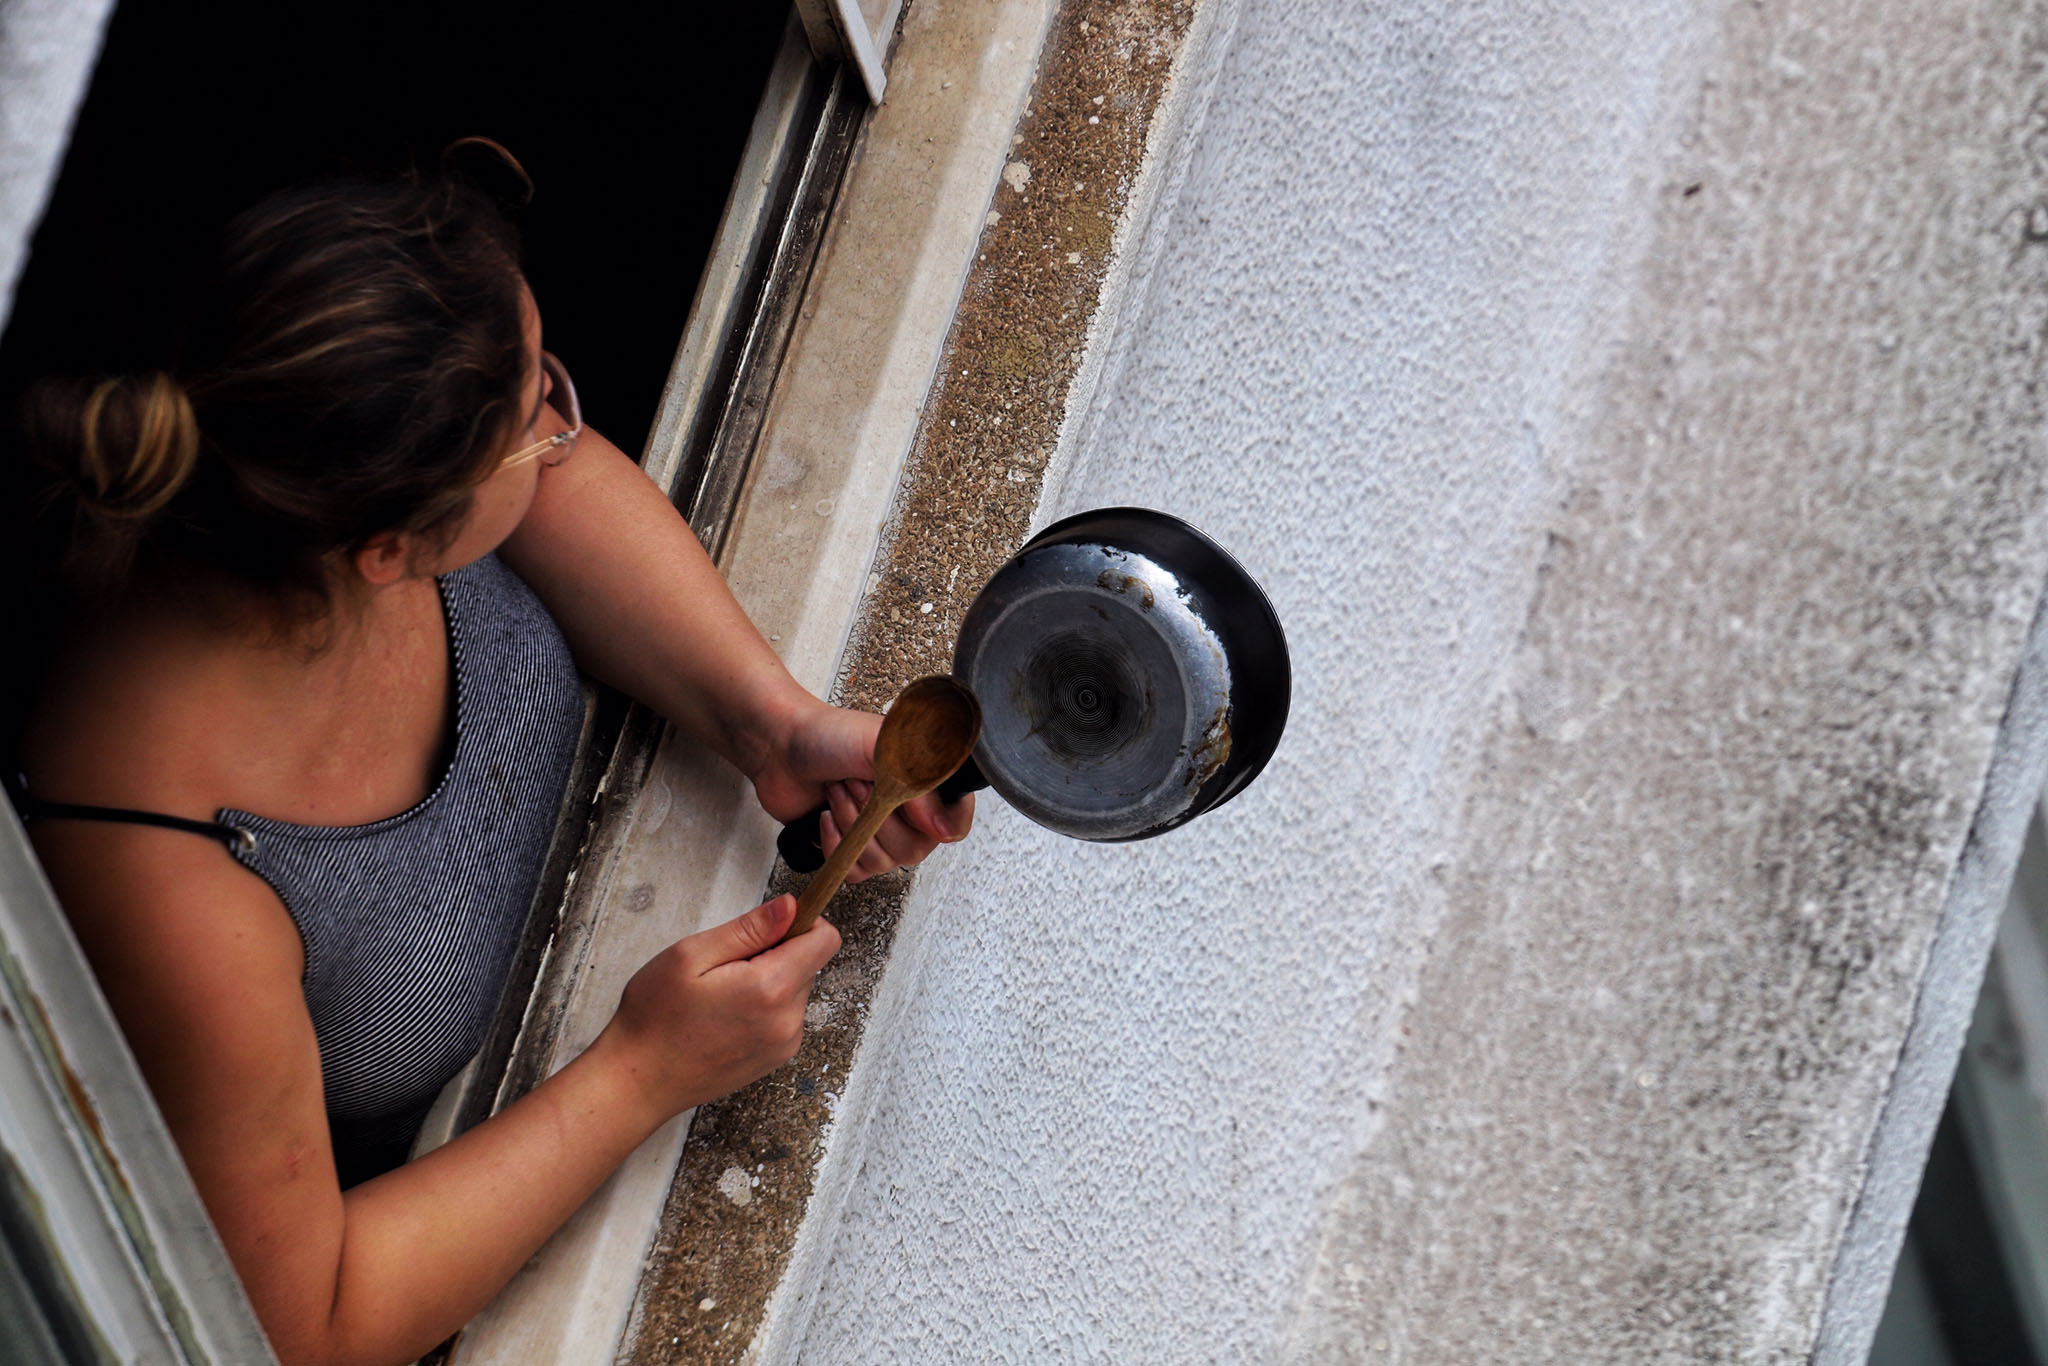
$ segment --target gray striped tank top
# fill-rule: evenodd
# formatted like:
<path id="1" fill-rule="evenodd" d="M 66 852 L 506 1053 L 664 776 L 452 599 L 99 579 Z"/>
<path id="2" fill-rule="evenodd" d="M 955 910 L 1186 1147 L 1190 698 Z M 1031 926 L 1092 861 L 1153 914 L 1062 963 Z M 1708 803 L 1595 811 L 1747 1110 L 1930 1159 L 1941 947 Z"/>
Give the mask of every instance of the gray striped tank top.
<path id="1" fill-rule="evenodd" d="M 274 889 L 297 925 L 306 952 L 303 988 L 319 1044 L 326 1106 L 342 1186 L 353 1185 L 403 1162 L 436 1095 L 480 1047 L 503 989 L 545 857 L 580 730 L 583 703 L 575 667 L 558 627 L 525 583 L 493 555 L 439 579 L 450 639 L 456 716 L 453 752 L 435 789 L 414 808 L 371 824 L 347 827 L 303 827 L 224 808 L 217 819 L 250 832 L 254 843 L 230 851 Z"/>

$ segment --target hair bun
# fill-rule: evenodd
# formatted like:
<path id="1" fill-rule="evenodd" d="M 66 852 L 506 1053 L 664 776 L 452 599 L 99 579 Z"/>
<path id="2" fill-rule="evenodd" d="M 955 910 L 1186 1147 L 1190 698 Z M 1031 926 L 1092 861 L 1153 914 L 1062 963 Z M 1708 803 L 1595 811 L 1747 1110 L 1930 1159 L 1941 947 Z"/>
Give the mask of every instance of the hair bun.
<path id="1" fill-rule="evenodd" d="M 159 372 L 94 381 L 53 379 L 37 382 L 24 394 L 20 410 L 31 535 L 49 539 L 45 560 L 69 586 L 91 593 L 115 591 L 124 586 L 137 552 L 161 521 L 156 517 L 186 486 L 197 466 L 201 440 L 193 405 L 181 385 L 171 375 Z"/>
<path id="2" fill-rule="evenodd" d="M 80 504 L 102 515 L 122 519 L 144 520 L 164 507 L 188 481 L 197 460 L 200 443 L 198 423 L 188 395 L 171 375 L 158 371 L 147 375 L 118 377 L 43 395 L 38 416 L 47 461 L 68 446 Z"/>
<path id="3" fill-rule="evenodd" d="M 532 200 L 535 188 L 532 178 L 515 156 L 498 141 L 482 136 L 467 136 L 449 143 L 442 151 L 440 162 L 443 176 L 467 182 L 491 199 L 501 211 L 510 213 L 526 207 Z"/>

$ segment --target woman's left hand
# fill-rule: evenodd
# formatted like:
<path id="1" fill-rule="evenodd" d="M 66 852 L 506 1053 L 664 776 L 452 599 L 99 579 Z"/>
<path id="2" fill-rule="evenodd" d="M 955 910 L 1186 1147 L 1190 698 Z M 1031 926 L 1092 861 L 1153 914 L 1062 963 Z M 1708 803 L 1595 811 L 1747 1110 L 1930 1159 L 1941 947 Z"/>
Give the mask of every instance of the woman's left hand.
<path id="1" fill-rule="evenodd" d="M 762 806 L 779 821 L 791 821 L 828 804 L 820 834 L 828 855 L 871 790 L 878 716 L 831 707 L 800 687 L 744 612 L 672 502 L 630 459 L 595 431 L 585 430 L 571 459 L 543 472 L 523 521 L 500 549 L 508 564 L 535 588 L 562 628 L 582 670 L 651 706 L 751 777 Z M 964 838 L 972 821 L 972 797 L 948 806 L 929 795 L 898 809 L 861 857 L 849 881 L 920 861 L 938 844 Z"/>
<path id="2" fill-rule="evenodd" d="M 779 821 L 788 822 L 826 805 L 819 833 L 823 851 L 829 857 L 873 790 L 873 747 L 882 717 L 818 703 L 803 709 L 772 743 L 767 761 L 751 777 L 763 808 Z M 974 803 L 971 793 L 952 804 L 941 803 L 935 794 L 927 794 L 896 809 L 860 857 L 847 880 L 851 882 L 922 861 L 938 844 L 963 840 L 971 827 Z"/>

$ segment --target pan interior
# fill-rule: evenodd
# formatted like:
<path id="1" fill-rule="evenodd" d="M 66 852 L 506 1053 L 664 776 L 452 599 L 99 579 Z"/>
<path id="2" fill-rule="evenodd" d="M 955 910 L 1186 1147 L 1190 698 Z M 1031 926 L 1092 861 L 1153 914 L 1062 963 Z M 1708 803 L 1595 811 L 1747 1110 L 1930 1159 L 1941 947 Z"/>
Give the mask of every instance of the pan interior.
<path id="1" fill-rule="evenodd" d="M 1027 663 L 1018 700 L 1032 725 L 1031 734 L 1052 756 L 1072 762 L 1102 761 L 1141 739 L 1154 723 L 1146 688 L 1131 668 L 1133 662 L 1120 640 L 1082 631 L 1065 631 L 1047 639 Z"/>

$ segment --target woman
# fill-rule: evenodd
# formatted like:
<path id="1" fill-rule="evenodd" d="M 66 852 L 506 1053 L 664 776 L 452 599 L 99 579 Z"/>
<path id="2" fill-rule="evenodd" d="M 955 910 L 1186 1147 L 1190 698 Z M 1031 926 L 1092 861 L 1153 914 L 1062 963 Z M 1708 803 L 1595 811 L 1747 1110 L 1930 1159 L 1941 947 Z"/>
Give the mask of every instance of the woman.
<path id="1" fill-rule="evenodd" d="M 39 528 L 71 609 L 22 737 L 19 808 L 274 1346 L 285 1362 L 396 1362 L 419 1355 L 470 1318 L 635 1145 L 680 1111 L 735 1089 L 793 1056 L 811 981 L 839 944 L 830 925 L 777 946 L 795 908 L 787 896 L 677 943 L 641 969 L 592 1048 L 504 1112 L 415 1163 L 402 1162 L 431 1098 L 475 1050 L 500 991 L 553 822 L 580 720 L 576 668 L 637 696 L 737 765 L 778 820 L 829 803 L 822 838 L 831 848 L 866 794 L 877 718 L 828 707 L 797 686 L 745 617 L 670 504 L 615 447 L 581 427 L 569 378 L 547 352 L 506 217 L 470 182 L 448 176 L 315 187 L 270 199 L 231 227 L 218 277 L 179 373 L 40 388 L 25 405 L 24 445 L 39 479 Z M 970 807 L 907 806 L 860 859 L 864 874 L 915 861 L 968 829 Z"/>

